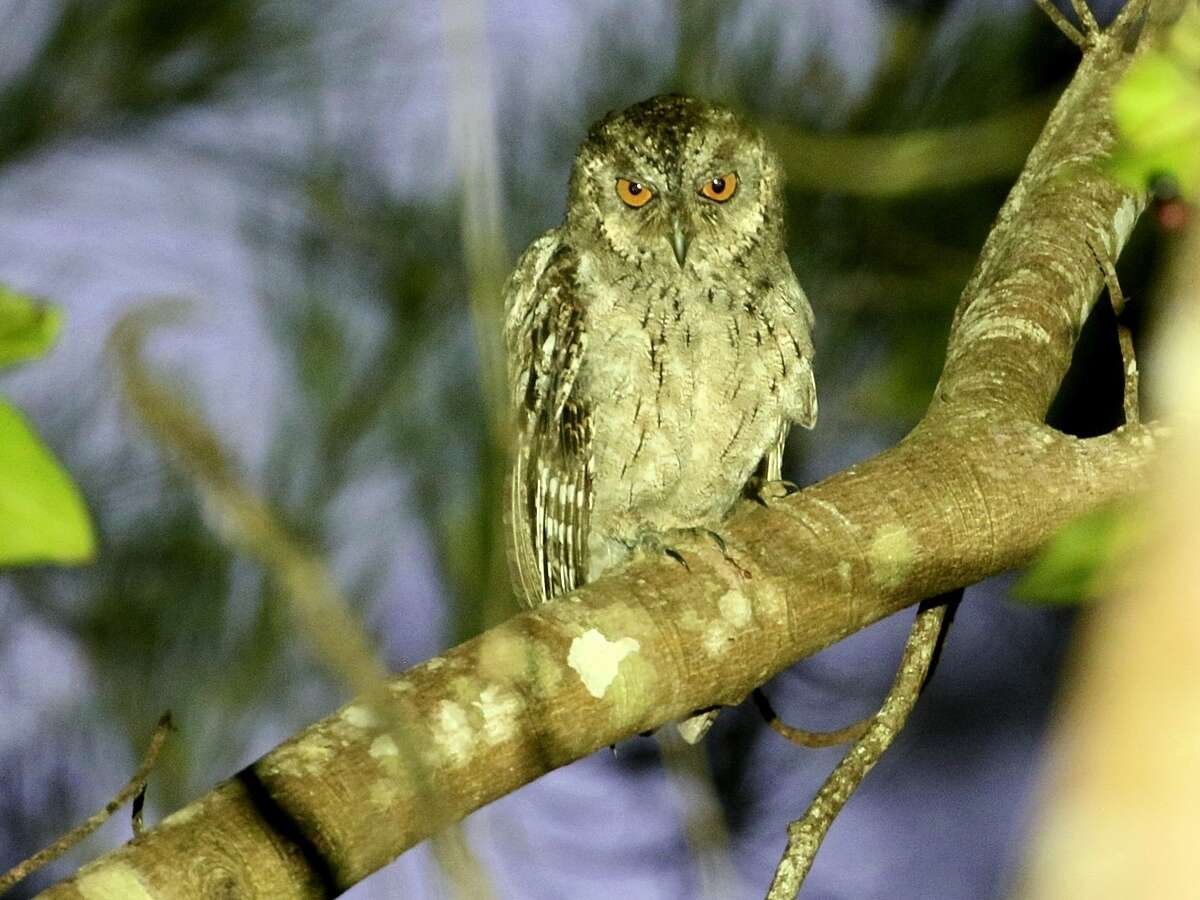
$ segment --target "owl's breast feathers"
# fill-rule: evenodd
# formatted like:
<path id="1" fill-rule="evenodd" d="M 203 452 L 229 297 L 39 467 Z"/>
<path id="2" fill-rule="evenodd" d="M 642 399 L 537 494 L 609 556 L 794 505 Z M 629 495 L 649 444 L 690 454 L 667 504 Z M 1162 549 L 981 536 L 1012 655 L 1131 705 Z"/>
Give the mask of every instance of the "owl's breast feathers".
<path id="1" fill-rule="evenodd" d="M 733 505 L 763 458 L 773 453 L 773 471 L 790 422 L 811 426 L 816 412 L 809 332 L 812 313 L 784 258 L 751 281 L 743 271 L 678 274 L 669 279 L 636 269 L 617 269 L 576 252 L 551 231 L 528 248 L 508 284 L 506 329 L 512 402 L 517 416 L 517 436 L 510 494 L 510 555 L 527 603 L 536 603 L 573 589 L 620 556 L 620 549 L 648 531 L 715 523 Z"/>

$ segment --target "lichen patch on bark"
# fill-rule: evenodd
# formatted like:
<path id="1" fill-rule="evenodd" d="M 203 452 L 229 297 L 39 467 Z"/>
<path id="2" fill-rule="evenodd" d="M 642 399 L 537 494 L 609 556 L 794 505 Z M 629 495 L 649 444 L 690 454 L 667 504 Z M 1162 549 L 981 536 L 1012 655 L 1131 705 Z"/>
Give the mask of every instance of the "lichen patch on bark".
<path id="1" fill-rule="evenodd" d="M 482 718 L 482 731 L 485 741 L 491 745 L 497 745 L 514 737 L 517 732 L 518 719 L 523 709 L 523 702 L 517 694 L 502 690 L 498 685 L 490 685 L 481 692 L 477 701 L 472 701 Z"/>
<path id="2" fill-rule="evenodd" d="M 400 791 L 396 780 L 403 772 L 399 748 L 392 736 L 385 734 L 375 737 L 368 750 L 370 756 L 377 761 L 384 776 L 372 781 L 368 789 L 368 794 L 371 804 L 380 810 L 387 810 L 397 801 Z"/>
<path id="3" fill-rule="evenodd" d="M 399 757 L 399 749 L 394 740 L 391 736 L 385 734 L 377 737 L 373 740 L 369 748 L 369 755 L 373 758 L 381 761 L 387 759 Z"/>
<path id="4" fill-rule="evenodd" d="M 153 900 L 152 896 L 144 887 L 133 868 L 124 864 L 116 863 L 88 872 L 81 872 L 76 882 L 76 888 L 86 900 Z"/>
<path id="5" fill-rule="evenodd" d="M 590 629 L 572 641 L 568 654 L 567 662 L 579 675 L 589 693 L 599 699 L 604 697 L 609 687 L 616 678 L 621 661 L 630 654 L 640 650 L 640 645 L 637 640 L 626 637 L 610 642 L 598 629 Z"/>
<path id="6" fill-rule="evenodd" d="M 470 761 L 475 742 L 475 733 L 471 726 L 467 711 L 455 701 L 444 700 L 439 704 L 433 730 L 435 742 L 445 755 L 446 759 L 454 766 L 460 766 Z"/>
<path id="7" fill-rule="evenodd" d="M 914 565 L 916 545 L 908 529 L 898 524 L 881 525 L 875 532 L 867 552 L 867 556 L 872 580 L 882 588 L 893 588 L 902 583 Z"/>
<path id="8" fill-rule="evenodd" d="M 360 704 L 355 704 L 346 707 L 340 714 L 340 718 L 347 723 L 359 729 L 368 729 L 378 727 L 380 723 L 378 715 L 367 706 Z"/>
<path id="9" fill-rule="evenodd" d="M 750 622 L 753 610 L 749 599 L 739 590 L 730 590 L 719 598 L 718 605 L 723 619 L 736 627 L 742 627 Z"/>

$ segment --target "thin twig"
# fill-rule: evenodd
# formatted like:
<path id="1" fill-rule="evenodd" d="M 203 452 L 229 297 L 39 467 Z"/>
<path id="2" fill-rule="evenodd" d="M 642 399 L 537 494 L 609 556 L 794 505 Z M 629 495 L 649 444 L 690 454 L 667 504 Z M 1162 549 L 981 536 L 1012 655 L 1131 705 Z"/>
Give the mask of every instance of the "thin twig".
<path id="1" fill-rule="evenodd" d="M 1124 390 L 1123 395 L 1123 411 L 1126 425 L 1140 423 L 1139 398 L 1139 375 L 1136 357 L 1130 329 L 1120 321 L 1127 303 L 1111 256 L 1093 246 L 1092 250 L 1103 271 L 1111 305 L 1117 320 L 1118 339 L 1121 354 Z"/>
<path id="2" fill-rule="evenodd" d="M 763 690 L 757 687 L 752 693 L 752 698 L 758 711 L 766 723 L 779 735 L 796 745 L 812 749 L 819 749 L 837 746 L 858 740 L 864 736 L 878 713 L 872 714 L 841 729 L 828 731 L 813 731 L 792 727 L 780 719 Z M 932 651 L 930 662 L 921 686 L 922 692 L 937 667 L 946 635 L 956 613 L 959 599 L 945 600 L 946 616 Z"/>
<path id="3" fill-rule="evenodd" d="M 143 793 L 149 776 L 155 765 L 160 751 L 167 735 L 174 728 L 168 711 L 159 719 L 142 763 L 130 780 L 103 808 L 54 842 L 0 876 L 0 895 L 42 867 L 58 858 L 92 833 L 111 817 L 114 812 L 135 797 Z"/>
<path id="4" fill-rule="evenodd" d="M 763 719 L 776 733 L 792 743 L 802 747 L 816 749 L 836 746 L 857 740 L 864 735 L 875 717 L 875 713 L 841 729 L 829 731 L 812 731 L 796 728 L 787 724 L 780 719 L 763 691 L 756 688 L 751 696 L 755 705 Z"/>
<path id="5" fill-rule="evenodd" d="M 1087 47 L 1087 41 L 1083 34 L 1075 27 L 1054 4 L 1051 0 L 1036 0 L 1037 4 L 1051 20 L 1065 37 L 1081 48 Z"/>
<path id="6" fill-rule="evenodd" d="M 1108 28 L 1108 33 L 1119 35 L 1134 19 L 1142 14 L 1147 6 L 1148 0 L 1127 0 L 1120 10 L 1118 14 Z"/>
<path id="7" fill-rule="evenodd" d="M 1124 378 L 1124 394 L 1123 405 L 1125 424 L 1131 425 L 1140 423 L 1139 396 L 1139 375 L 1131 333 L 1128 327 L 1122 324 L 1118 324 L 1118 335 L 1122 359 Z"/>
<path id="8" fill-rule="evenodd" d="M 872 719 L 866 732 L 845 755 L 819 790 L 802 818 L 788 825 L 788 843 L 767 895 L 767 900 L 793 900 L 798 893 L 827 831 L 853 792 L 888 748 L 903 727 L 925 684 L 940 650 L 944 630 L 961 595 L 960 589 L 922 604 L 909 634 L 894 682 L 881 708 Z"/>
<path id="9" fill-rule="evenodd" d="M 1071 5 L 1080 21 L 1086 36 L 1089 40 L 1103 33 L 1093 13 L 1085 0 L 1071 0 Z"/>

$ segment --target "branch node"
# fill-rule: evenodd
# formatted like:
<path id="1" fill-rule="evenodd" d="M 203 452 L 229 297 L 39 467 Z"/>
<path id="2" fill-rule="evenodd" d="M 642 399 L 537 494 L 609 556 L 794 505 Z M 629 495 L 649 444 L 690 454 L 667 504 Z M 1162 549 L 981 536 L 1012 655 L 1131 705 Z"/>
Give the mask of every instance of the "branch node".
<path id="1" fill-rule="evenodd" d="M 1071 5 L 1080 21 L 1089 44 L 1102 34 L 1102 30 L 1097 21 L 1086 0 L 1071 0 Z"/>
<path id="2" fill-rule="evenodd" d="M 1082 49 L 1086 49 L 1088 45 L 1088 40 L 1064 14 L 1054 5 L 1053 0 L 1036 0 L 1037 4 L 1065 37 Z"/>

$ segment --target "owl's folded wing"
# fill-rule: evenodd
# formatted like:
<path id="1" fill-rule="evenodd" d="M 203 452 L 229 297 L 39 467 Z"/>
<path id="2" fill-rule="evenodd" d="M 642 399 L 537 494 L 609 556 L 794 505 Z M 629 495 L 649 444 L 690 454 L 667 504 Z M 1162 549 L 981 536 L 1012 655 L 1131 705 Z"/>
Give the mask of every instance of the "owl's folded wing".
<path id="1" fill-rule="evenodd" d="M 551 233 L 536 241 L 524 255 L 507 287 L 506 339 L 510 364 L 511 395 L 516 414 L 514 461 L 509 484 L 509 557 L 526 604 L 531 606 L 575 589 L 586 577 L 588 523 L 592 499 L 591 425 L 589 411 L 573 390 L 586 344 L 584 309 L 579 297 L 574 253 Z"/>

